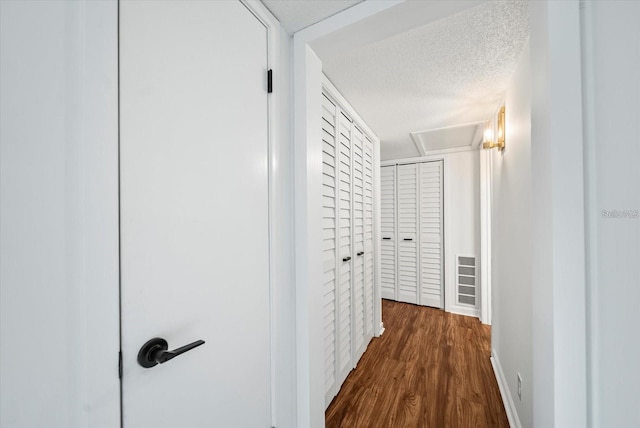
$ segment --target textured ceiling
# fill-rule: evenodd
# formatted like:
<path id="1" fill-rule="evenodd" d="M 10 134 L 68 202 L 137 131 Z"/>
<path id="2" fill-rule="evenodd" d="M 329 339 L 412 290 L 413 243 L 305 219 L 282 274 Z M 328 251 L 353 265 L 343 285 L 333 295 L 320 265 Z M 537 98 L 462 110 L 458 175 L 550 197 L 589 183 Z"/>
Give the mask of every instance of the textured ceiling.
<path id="1" fill-rule="evenodd" d="M 527 39 L 529 31 L 527 1 L 490 1 L 455 14 L 375 42 L 360 46 L 347 52 L 336 49 L 337 55 L 326 54 L 321 57 L 325 73 L 382 140 L 382 159 L 388 159 L 420 155 L 411 137 L 412 132 L 442 128 L 487 120 L 494 114 L 503 98 L 508 83 Z"/>
<path id="2" fill-rule="evenodd" d="M 265 5 L 280 22 L 283 27 L 291 34 L 329 17 L 356 4 L 363 0 L 261 0 Z"/>

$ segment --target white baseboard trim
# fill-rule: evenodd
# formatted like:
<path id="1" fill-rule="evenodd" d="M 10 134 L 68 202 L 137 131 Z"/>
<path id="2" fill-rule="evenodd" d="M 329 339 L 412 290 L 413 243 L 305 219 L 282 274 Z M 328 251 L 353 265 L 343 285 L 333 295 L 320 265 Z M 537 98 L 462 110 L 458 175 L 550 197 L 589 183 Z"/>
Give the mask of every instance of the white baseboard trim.
<path id="1" fill-rule="evenodd" d="M 379 332 L 378 337 L 382 336 L 385 330 L 384 325 L 381 321 L 380 325 L 380 329 Z"/>
<path id="2" fill-rule="evenodd" d="M 492 325 L 491 321 L 490 321 L 486 319 L 482 319 L 482 316 L 479 317 L 482 324 L 491 326 Z"/>
<path id="3" fill-rule="evenodd" d="M 474 317 L 479 318 L 480 314 L 478 309 L 476 308 L 470 307 L 466 307 L 454 305 L 452 305 L 447 308 L 445 308 L 446 311 L 455 314 Z"/>
<path id="4" fill-rule="evenodd" d="M 499 388 L 509 423 L 511 428 L 522 428 L 514 402 L 509 389 L 501 366 L 497 355 L 494 348 L 492 350 L 490 359 Z"/>

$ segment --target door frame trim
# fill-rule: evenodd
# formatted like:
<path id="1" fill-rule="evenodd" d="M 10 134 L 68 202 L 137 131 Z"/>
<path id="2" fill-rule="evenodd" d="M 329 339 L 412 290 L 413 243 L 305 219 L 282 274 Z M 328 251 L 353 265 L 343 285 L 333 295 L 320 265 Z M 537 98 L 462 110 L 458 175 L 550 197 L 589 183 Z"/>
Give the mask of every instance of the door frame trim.
<path id="1" fill-rule="evenodd" d="M 492 182 L 493 178 L 492 153 L 484 150 L 480 152 L 480 229 L 480 273 L 479 277 L 480 281 L 480 319 L 483 324 L 491 325 L 491 277 L 492 237 L 491 233 L 492 217 Z"/>
<path id="2" fill-rule="evenodd" d="M 288 295 L 293 289 L 291 274 L 294 268 L 293 257 L 287 256 L 292 253 L 293 232 L 287 223 L 282 221 L 290 216 L 289 208 L 294 202 L 289 202 L 291 181 L 287 173 L 287 169 L 282 167 L 289 161 L 287 153 L 291 152 L 288 131 L 280 126 L 280 115 L 286 115 L 283 106 L 286 93 L 279 83 L 284 81 L 279 78 L 284 70 L 280 71 L 280 39 L 282 30 L 279 22 L 259 0 L 239 0 L 267 29 L 267 68 L 265 72 L 265 91 L 267 87 L 267 71 L 274 70 L 274 91 L 268 94 L 268 148 L 269 254 L 270 336 L 270 352 L 271 426 L 288 426 L 282 419 L 293 420 L 295 409 L 287 404 L 293 400 L 296 392 L 288 384 L 290 378 L 295 375 L 295 367 L 283 376 L 281 371 L 289 365 L 287 361 L 295 350 L 293 339 L 295 330 L 293 322 L 285 315 L 292 311 Z"/>

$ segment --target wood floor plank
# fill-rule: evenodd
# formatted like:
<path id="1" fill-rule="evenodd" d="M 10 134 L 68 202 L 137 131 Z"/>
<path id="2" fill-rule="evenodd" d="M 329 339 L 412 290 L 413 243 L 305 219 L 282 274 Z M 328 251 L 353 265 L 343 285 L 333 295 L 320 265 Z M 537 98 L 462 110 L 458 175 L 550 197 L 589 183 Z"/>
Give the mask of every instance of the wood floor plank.
<path id="1" fill-rule="evenodd" d="M 373 339 L 358 365 L 350 374 L 325 414 L 327 427 L 370 428 L 424 428 L 509 427 L 508 422 L 490 362 L 490 327 L 483 325 L 475 318 L 446 313 L 436 309 L 383 300 L 383 320 L 386 330 L 382 337 Z"/>

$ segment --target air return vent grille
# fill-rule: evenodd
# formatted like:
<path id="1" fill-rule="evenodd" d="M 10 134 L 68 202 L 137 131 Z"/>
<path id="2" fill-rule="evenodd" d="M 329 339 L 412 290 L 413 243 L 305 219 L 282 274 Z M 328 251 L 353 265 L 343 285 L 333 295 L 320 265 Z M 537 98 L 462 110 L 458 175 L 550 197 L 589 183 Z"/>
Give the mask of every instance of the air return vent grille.
<path id="1" fill-rule="evenodd" d="M 457 280 L 457 300 L 459 304 L 476 306 L 476 298 L 477 294 L 476 281 L 476 256 L 464 256 L 458 255 L 457 258 L 456 274 Z"/>

